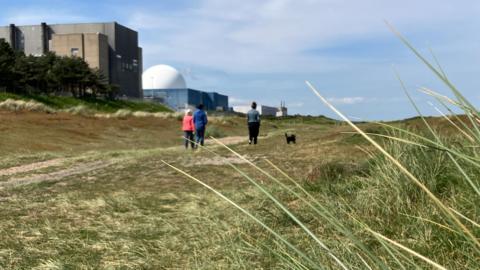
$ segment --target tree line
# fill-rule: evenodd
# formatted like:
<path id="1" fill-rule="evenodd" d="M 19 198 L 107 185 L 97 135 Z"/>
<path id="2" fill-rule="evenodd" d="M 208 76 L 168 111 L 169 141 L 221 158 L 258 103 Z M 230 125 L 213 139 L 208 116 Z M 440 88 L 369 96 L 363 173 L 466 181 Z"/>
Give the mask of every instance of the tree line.
<path id="1" fill-rule="evenodd" d="M 78 57 L 57 56 L 54 52 L 49 52 L 41 56 L 26 55 L 22 52 L 13 50 L 7 42 L 0 40 L 0 90 L 18 94 L 46 94 L 71 93 L 72 96 L 79 98 L 89 97 L 91 96 L 95 97 L 99 95 L 112 98 L 118 90 L 118 86 L 109 84 L 105 76 L 97 69 L 91 69 L 85 61 Z"/>

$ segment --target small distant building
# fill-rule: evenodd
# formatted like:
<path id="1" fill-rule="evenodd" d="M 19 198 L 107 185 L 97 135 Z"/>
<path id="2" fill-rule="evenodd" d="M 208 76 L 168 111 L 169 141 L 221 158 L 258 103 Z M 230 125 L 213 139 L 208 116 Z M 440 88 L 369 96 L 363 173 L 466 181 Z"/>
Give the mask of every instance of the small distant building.
<path id="1" fill-rule="evenodd" d="M 276 113 L 276 116 L 279 117 L 287 116 L 288 115 L 288 111 L 286 105 L 285 107 L 285 102 L 281 102 L 281 104 Z"/>
<path id="2" fill-rule="evenodd" d="M 199 90 L 188 88 L 182 75 L 173 67 L 166 65 L 158 65 L 150 68 L 145 71 L 142 76 L 143 84 L 143 95 L 145 99 L 149 99 L 163 103 L 176 111 L 181 111 L 190 108 L 195 108 L 198 104 L 203 104 L 205 109 L 211 111 L 228 111 L 228 96 L 213 92 L 206 92 Z"/>
<path id="3" fill-rule="evenodd" d="M 257 107 L 258 112 L 259 111 L 260 115 L 267 116 L 274 116 L 279 117 L 288 115 L 287 114 L 287 109 L 284 105 L 283 102 L 280 107 L 276 107 L 263 105 L 258 104 Z M 247 105 L 249 106 L 233 106 L 233 111 L 246 114 L 251 108 L 251 106 Z"/>

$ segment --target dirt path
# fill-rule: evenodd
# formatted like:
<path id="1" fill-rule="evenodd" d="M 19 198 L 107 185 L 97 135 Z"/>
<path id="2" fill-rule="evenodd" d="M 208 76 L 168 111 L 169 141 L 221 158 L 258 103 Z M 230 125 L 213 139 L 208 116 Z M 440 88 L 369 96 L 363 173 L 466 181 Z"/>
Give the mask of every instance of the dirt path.
<path id="1" fill-rule="evenodd" d="M 218 166 L 230 164 L 244 164 L 248 162 L 238 157 L 221 157 L 215 156 L 210 158 L 205 158 L 194 160 L 189 160 L 185 161 L 182 165 L 186 167 L 202 166 L 207 165 L 211 165 Z"/>
<path id="2" fill-rule="evenodd" d="M 247 142 L 247 137 L 245 136 L 233 136 L 229 137 L 219 138 L 218 140 L 222 143 L 226 145 L 237 144 L 243 142 Z M 213 144 L 215 144 L 215 142 L 213 140 L 209 139 L 206 141 Z"/>
<path id="3" fill-rule="evenodd" d="M 228 137 L 218 138 L 217 140 L 226 145 L 232 145 L 242 143 L 247 143 L 247 137 L 245 136 L 230 136 Z M 205 145 L 206 147 L 213 146 L 218 146 L 218 145 L 214 140 L 210 139 L 206 139 L 205 141 Z M 174 146 L 166 147 L 161 149 L 170 150 L 180 150 L 184 148 L 184 146 L 182 145 L 176 145 Z"/>
<path id="4" fill-rule="evenodd" d="M 101 169 L 109 166 L 120 161 L 120 159 L 112 159 L 108 160 L 103 160 L 76 165 L 69 168 L 56 171 L 51 173 L 35 174 L 23 177 L 12 177 L 4 182 L 0 182 L 0 188 L 16 186 L 49 181 L 57 181 L 63 178 L 74 175 L 81 174 Z M 32 172 L 49 167 L 58 166 L 63 164 L 68 160 L 65 158 L 59 158 L 50 160 L 17 166 L 0 170 L 0 176 L 12 176 L 19 173 Z M 226 145 L 239 144 L 237 143 L 246 142 L 246 138 L 243 136 L 234 136 L 217 139 L 221 142 Z M 205 160 L 196 164 L 189 164 L 190 166 L 201 165 L 218 165 L 225 164 L 227 161 L 218 159 Z M 228 162 L 235 163 L 244 163 L 244 161 L 237 158 L 233 158 Z M 172 146 L 174 147 L 162 148 L 165 149 L 182 149 L 184 146 Z M 216 143 L 212 140 L 206 140 L 207 145 L 215 145 Z"/>
<path id="5" fill-rule="evenodd" d="M 39 162 L 23 165 L 13 167 L 5 169 L 0 170 L 0 176 L 7 176 L 37 170 L 49 167 L 61 165 L 66 159 L 62 158 L 57 158 L 59 159 L 54 159 L 41 162 Z"/>
<path id="6" fill-rule="evenodd" d="M 25 177 L 15 178 L 11 178 L 6 182 L 0 182 L 0 187 L 7 187 L 23 185 L 41 182 L 52 181 L 56 181 L 69 176 L 86 173 L 92 171 L 104 168 L 118 162 L 118 160 L 111 160 L 107 161 L 97 161 L 88 163 L 84 163 L 75 167 L 54 172 L 50 173 L 41 174 L 37 174 Z"/>

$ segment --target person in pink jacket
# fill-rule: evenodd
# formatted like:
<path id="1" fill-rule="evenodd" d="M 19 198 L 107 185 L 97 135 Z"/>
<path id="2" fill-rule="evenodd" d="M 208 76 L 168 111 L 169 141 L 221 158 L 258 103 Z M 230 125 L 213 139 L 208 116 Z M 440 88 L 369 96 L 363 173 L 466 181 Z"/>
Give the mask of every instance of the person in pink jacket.
<path id="1" fill-rule="evenodd" d="M 187 150 L 189 142 L 191 144 L 191 148 L 194 149 L 195 147 L 194 139 L 194 135 L 193 133 L 195 129 L 193 121 L 192 111 L 189 109 L 187 109 L 184 116 L 182 126 L 182 130 L 184 131 L 185 147 Z"/>

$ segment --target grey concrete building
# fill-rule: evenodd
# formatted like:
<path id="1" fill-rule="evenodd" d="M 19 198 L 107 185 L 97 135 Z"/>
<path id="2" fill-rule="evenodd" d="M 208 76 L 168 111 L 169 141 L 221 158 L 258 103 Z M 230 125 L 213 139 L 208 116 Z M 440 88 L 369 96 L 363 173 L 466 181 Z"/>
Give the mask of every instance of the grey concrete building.
<path id="1" fill-rule="evenodd" d="M 265 105 L 257 104 L 257 109 L 261 115 L 266 116 L 274 116 L 278 117 L 287 116 L 287 108 L 283 102 L 282 102 L 280 106 L 280 107 L 267 106 Z M 246 114 L 250 109 L 251 111 L 251 106 L 249 105 L 241 105 L 239 106 L 234 106 L 232 107 L 233 111 Z"/>
<path id="2" fill-rule="evenodd" d="M 92 68 L 98 68 L 106 77 L 110 83 L 120 86 L 120 95 L 130 97 L 141 98 L 143 94 L 141 77 L 142 71 L 142 50 L 138 45 L 138 32 L 114 22 L 108 23 L 57 24 L 49 25 L 43 22 L 39 25 L 17 26 L 13 24 L 0 28 L 0 39 L 4 39 L 16 50 L 22 51 L 28 55 L 39 56 L 49 51 L 55 52 L 59 55 L 82 57 Z"/>
<path id="3" fill-rule="evenodd" d="M 200 104 L 204 105 L 205 110 L 212 111 L 228 111 L 228 96 L 213 92 L 205 92 L 194 89 L 187 88 L 185 89 L 144 89 L 144 99 L 151 99 L 160 102 L 177 111 L 182 111 L 189 108 L 194 108 Z"/>

